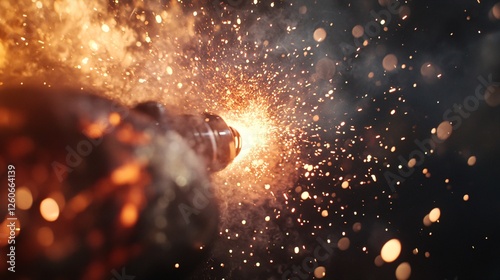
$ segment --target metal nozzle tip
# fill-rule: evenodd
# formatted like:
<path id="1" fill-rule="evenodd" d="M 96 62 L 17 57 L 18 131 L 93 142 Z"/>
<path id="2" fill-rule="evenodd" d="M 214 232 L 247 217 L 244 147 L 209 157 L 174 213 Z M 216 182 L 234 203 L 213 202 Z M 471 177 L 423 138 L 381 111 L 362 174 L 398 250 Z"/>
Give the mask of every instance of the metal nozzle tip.
<path id="1" fill-rule="evenodd" d="M 234 128 L 230 126 L 229 127 L 229 128 L 232 133 L 234 137 L 234 140 L 236 152 L 235 156 L 237 156 L 240 152 L 242 148 L 242 141 L 240 133 Z"/>

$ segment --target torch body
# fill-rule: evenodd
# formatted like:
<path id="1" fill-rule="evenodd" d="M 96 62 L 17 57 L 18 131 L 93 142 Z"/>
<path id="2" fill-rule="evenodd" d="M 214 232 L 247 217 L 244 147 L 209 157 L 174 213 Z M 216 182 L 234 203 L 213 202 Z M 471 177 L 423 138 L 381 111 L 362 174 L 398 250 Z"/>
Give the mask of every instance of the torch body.
<path id="1" fill-rule="evenodd" d="M 46 90 L 28 87 L 1 90 L 0 95 L 0 175 L 2 183 L 7 181 L 7 166 L 12 165 L 16 171 L 17 209 L 12 217 L 4 206 L 0 211 L 0 220 L 3 224 L 0 230 L 0 248 L 3 254 L 10 250 L 4 224 L 9 216 L 16 219 L 15 253 L 16 276 L 34 279 L 112 279 L 124 274 L 144 279 L 166 276 L 173 279 L 185 277 L 207 252 L 217 233 L 218 212 L 207 172 L 221 169 L 230 162 L 227 157 L 219 161 L 212 147 L 200 146 L 200 135 L 185 136 L 198 125 L 185 125 L 186 130 L 179 130 L 180 120 L 174 120 L 157 104 L 154 110 L 143 104 L 131 109 L 112 101 L 95 95 L 67 90 Z M 7 202 L 7 188 L 0 188 L 0 200 Z M 7 269 L 4 261 L 0 266 L 3 280 Z M 237 152 L 236 145 L 233 141 L 233 159 Z M 188 116 L 180 119 L 196 119 Z"/>

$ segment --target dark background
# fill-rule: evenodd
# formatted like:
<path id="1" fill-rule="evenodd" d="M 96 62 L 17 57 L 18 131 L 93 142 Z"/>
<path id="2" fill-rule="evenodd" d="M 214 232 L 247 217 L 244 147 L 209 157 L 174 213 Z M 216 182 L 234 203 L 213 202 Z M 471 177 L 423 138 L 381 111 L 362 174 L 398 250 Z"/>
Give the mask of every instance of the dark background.
<path id="1" fill-rule="evenodd" d="M 272 46 L 280 46 L 289 51 L 310 45 L 315 54 L 307 57 L 287 58 L 275 55 L 284 64 L 299 65 L 299 69 L 308 69 L 325 56 L 336 62 L 335 75 L 313 82 L 311 87 L 301 89 L 300 94 L 307 99 L 307 104 L 299 107 L 299 111 L 320 117 L 316 140 L 303 145 L 304 162 L 319 162 L 322 173 L 331 172 L 330 177 L 306 177 L 302 168 L 301 177 L 287 193 L 292 198 L 286 203 L 282 200 L 284 210 L 277 222 L 284 235 L 270 239 L 246 264 L 238 253 L 249 248 L 247 243 L 236 240 L 219 240 L 220 252 L 230 248 L 235 253 L 225 256 L 216 252 L 195 278 L 256 279 L 282 279 L 281 273 L 311 256 L 317 244 L 316 237 L 338 240 L 344 231 L 351 242 L 347 251 L 336 250 L 328 260 L 317 264 L 326 267 L 326 279 L 395 279 L 394 272 L 400 262 L 409 262 L 412 268 L 411 279 L 500 279 L 500 258 L 499 189 L 498 176 L 500 169 L 500 108 L 489 106 L 483 101 L 447 140 L 436 148 L 393 193 L 384 179 L 385 171 L 397 172 L 396 166 L 400 164 L 399 155 L 408 160 L 408 155 L 417 148 L 413 140 L 431 138 L 431 130 L 444 121 L 443 113 L 474 93 L 480 75 L 484 77 L 492 76 L 494 82 L 500 82 L 500 21 L 491 18 L 491 9 L 497 1 L 410 1 L 404 5 L 411 11 L 406 21 L 393 14 L 387 30 L 368 40 L 370 44 L 353 53 L 345 51 L 345 43 L 354 45 L 351 30 L 357 24 L 363 25 L 374 20 L 369 11 L 386 10 L 376 1 L 297 1 L 292 4 L 279 2 L 273 9 L 266 8 L 269 2 L 261 3 L 259 16 L 274 16 L 276 21 L 283 16 L 296 24 L 297 30 L 291 35 L 279 29 L 259 29 Z M 400 256 L 395 262 L 378 267 L 373 263 L 382 246 L 390 238 L 399 238 L 403 248 Z M 439 69 L 440 78 L 425 79 L 419 69 L 425 63 L 431 63 Z M 391 53 L 398 57 L 398 69 L 390 72 L 383 71 L 382 58 Z M 441 219 L 428 228 L 421 221 L 435 206 L 441 209 Z M 326 40 L 320 43 L 314 42 L 312 34 L 319 26 L 327 31 Z M 302 200 L 296 186 L 309 191 L 311 196 L 318 195 L 320 199 Z M 332 176 L 351 179 L 349 189 L 340 188 L 341 180 L 332 180 Z M 331 89 L 335 89 L 334 100 L 317 101 Z M 256 30 L 257 21 L 251 15 L 247 19 L 249 30 Z M 317 153 L 318 144 L 332 144 L 326 151 Z M 475 166 L 466 165 L 470 155 L 478 157 Z M 361 232 L 353 232 L 352 225 L 357 222 L 362 224 Z M 302 244 L 307 248 L 296 255 L 292 249 Z M 318 209 L 329 209 L 329 217 L 322 218 Z M 297 13 L 299 6 L 307 6 L 307 14 Z M 371 173 L 377 177 L 377 182 L 361 183 L 370 180 Z M 367 154 L 379 159 L 365 163 Z M 425 167 L 432 175 L 428 178 L 421 172 Z M 333 162 L 331 166 L 321 165 L 322 160 Z M 399 88 L 395 93 L 387 93 L 390 87 Z M 462 199 L 465 193 L 471 197 L 467 202 Z M 368 79 L 368 72 L 374 72 L 374 78 Z M 388 152 L 391 146 L 397 147 L 394 153 Z M 274 205 L 265 210 L 272 214 Z M 411 253 L 414 248 L 418 248 L 418 254 Z M 311 272 L 306 279 L 314 279 Z M 400 69 L 403 62 L 407 69 Z M 335 157 L 328 151 L 335 151 Z"/>

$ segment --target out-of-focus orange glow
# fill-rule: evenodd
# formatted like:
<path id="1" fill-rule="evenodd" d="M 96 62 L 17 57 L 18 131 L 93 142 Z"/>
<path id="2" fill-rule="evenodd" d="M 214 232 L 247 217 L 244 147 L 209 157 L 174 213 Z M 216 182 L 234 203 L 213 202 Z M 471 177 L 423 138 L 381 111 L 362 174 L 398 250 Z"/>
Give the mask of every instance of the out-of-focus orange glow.
<path id="1" fill-rule="evenodd" d="M 38 229 L 36 237 L 39 244 L 45 247 L 48 247 L 52 245 L 54 241 L 54 234 L 51 228 L 49 227 L 42 227 Z"/>
<path id="2" fill-rule="evenodd" d="M 73 213 L 78 213 L 84 210 L 90 203 L 90 196 L 86 193 L 80 193 L 70 200 L 68 204 L 70 206 L 69 207 Z"/>
<path id="3" fill-rule="evenodd" d="M 318 42 L 322 42 L 326 38 L 327 34 L 324 28 L 319 28 L 314 31 L 313 36 L 314 40 Z"/>
<path id="4" fill-rule="evenodd" d="M 349 186 L 349 182 L 347 181 L 343 181 L 345 182 L 342 182 L 341 186 L 343 189 L 347 189 Z"/>
<path id="5" fill-rule="evenodd" d="M 31 138 L 20 136 L 22 137 L 19 137 L 15 138 L 8 143 L 8 148 L 7 150 L 11 156 L 15 158 L 24 156 L 34 150 L 35 146 L 32 139 Z"/>
<path id="6" fill-rule="evenodd" d="M 429 220 L 429 216 L 428 214 L 424 216 L 423 220 L 423 224 L 426 226 L 430 226 L 432 223 L 430 219 Z"/>
<path id="7" fill-rule="evenodd" d="M 345 237 L 344 237 L 340 239 L 339 238 L 338 245 L 337 243 L 339 249 L 342 251 L 344 251 L 348 249 L 350 245 L 350 241 L 349 238 Z"/>
<path id="8" fill-rule="evenodd" d="M 500 3 L 498 3 L 494 5 L 491 11 L 492 11 L 492 15 L 493 15 L 495 19 L 500 20 Z"/>
<path id="9" fill-rule="evenodd" d="M 84 125 L 82 131 L 87 137 L 92 138 L 98 138 L 103 136 L 107 128 L 107 126 L 104 122 L 100 121 L 102 122 L 96 122 Z"/>
<path id="10" fill-rule="evenodd" d="M 399 256 L 401 252 L 401 244 L 399 240 L 397 239 L 392 239 L 388 241 L 387 241 L 382 248 L 381 251 L 380 255 L 385 262 L 389 263 L 395 261 Z"/>
<path id="11" fill-rule="evenodd" d="M 323 266 L 319 266 L 315 268 L 314 272 L 314 276 L 315 278 L 320 279 L 326 276 L 326 268 Z"/>
<path id="12" fill-rule="evenodd" d="M 384 262 L 381 256 L 379 254 L 376 258 L 375 256 L 374 263 L 377 267 L 381 267 L 384 263 Z"/>
<path id="13" fill-rule="evenodd" d="M 109 118 L 109 123 L 114 126 L 118 125 L 121 121 L 121 118 L 119 114 L 115 112 L 114 112 L 110 114 L 108 120 Z"/>
<path id="14" fill-rule="evenodd" d="M 467 163 L 470 167 L 471 166 L 475 165 L 476 161 L 476 157 L 474 156 L 470 156 L 468 159 Z"/>
<path id="15" fill-rule="evenodd" d="M 402 262 L 397 268 L 395 272 L 395 275 L 398 280 L 406 280 L 410 278 L 411 272 L 411 267 L 409 263 L 407 262 Z"/>
<path id="16" fill-rule="evenodd" d="M 60 212 L 59 207 L 56 201 L 52 198 L 46 198 L 41 202 L 40 207 L 40 212 L 43 218 L 46 220 L 51 222 L 57 220 L 59 216 Z"/>
<path id="17" fill-rule="evenodd" d="M 304 200 L 308 199 L 310 195 L 309 196 L 309 192 L 305 191 L 306 192 L 302 192 L 301 197 L 302 200 Z"/>
<path id="18" fill-rule="evenodd" d="M 358 232 L 361 231 L 362 227 L 362 224 L 359 222 L 357 222 L 353 224 L 352 228 L 354 232 Z"/>
<path id="19" fill-rule="evenodd" d="M 17 112 L 4 108 L 0 108 L 0 127 L 14 127 L 12 128 L 18 127 L 23 124 L 24 120 L 23 116 L 21 113 Z M 1 52 L 1 48 L 2 44 L 0 44 L 0 52 Z M 1 59 L 1 54 L 0 55 L 0 61 Z M 1 66 L 1 61 L 0 64 Z"/>
<path id="20" fill-rule="evenodd" d="M 364 29 L 363 26 L 359 25 L 357 25 L 353 27 L 352 32 L 353 37 L 358 38 L 362 37 L 364 33 Z"/>
<path id="21" fill-rule="evenodd" d="M 453 129 L 452 126 L 449 121 L 442 121 L 437 128 L 437 137 L 441 140 L 445 140 L 449 138 L 451 134 Z"/>
<path id="22" fill-rule="evenodd" d="M 383 68 L 387 71 L 392 71 L 396 69 L 397 67 L 398 61 L 397 57 L 393 54 L 387 54 L 383 59 L 382 64 Z"/>
<path id="23" fill-rule="evenodd" d="M 118 185 L 129 184 L 137 183 L 140 178 L 141 166 L 137 162 L 133 162 L 131 163 L 125 164 L 114 170 L 111 175 L 111 180 L 114 184 Z"/>
<path id="24" fill-rule="evenodd" d="M 17 208 L 21 209 L 22 210 L 27 210 L 31 208 L 33 202 L 33 198 L 30 190 L 26 187 L 21 187 L 16 190 L 16 197 L 17 195 L 16 204 Z"/>
<path id="25" fill-rule="evenodd" d="M 61 213 L 66 204 L 66 201 L 64 196 L 62 192 L 58 191 L 59 192 L 53 192 L 48 196 L 51 198 L 56 202 L 59 208 L 59 210 Z"/>
<path id="26" fill-rule="evenodd" d="M 125 227 L 129 227 L 133 226 L 137 222 L 138 216 L 138 211 L 137 206 L 131 203 L 126 203 L 123 207 L 120 214 L 120 223 Z"/>
<path id="27" fill-rule="evenodd" d="M 429 214 L 429 220 L 434 223 L 435 222 L 440 218 L 441 213 L 439 208 L 435 208 L 431 210 Z"/>
<path id="28" fill-rule="evenodd" d="M 15 222 L 16 227 L 15 232 L 15 236 L 18 236 L 21 226 L 19 219 L 15 220 L 9 220 L 5 219 L 0 225 L 0 248 L 8 244 L 8 238 L 10 234 L 10 229 L 8 226 L 11 222 Z"/>

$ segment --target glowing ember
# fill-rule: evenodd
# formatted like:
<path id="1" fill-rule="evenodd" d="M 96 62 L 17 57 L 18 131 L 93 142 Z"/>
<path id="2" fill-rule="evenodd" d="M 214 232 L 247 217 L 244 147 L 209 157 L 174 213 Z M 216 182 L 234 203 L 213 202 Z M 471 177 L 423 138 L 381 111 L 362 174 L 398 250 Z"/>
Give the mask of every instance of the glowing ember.
<path id="1" fill-rule="evenodd" d="M 439 208 L 435 208 L 431 210 L 429 214 L 429 220 L 433 223 L 439 220 L 441 213 L 441 212 Z"/>
<path id="2" fill-rule="evenodd" d="M 57 203 L 54 199 L 50 198 L 46 198 L 41 202 L 40 207 L 40 212 L 43 218 L 48 221 L 51 222 L 56 221 L 59 216 L 59 207 Z"/>
<path id="3" fill-rule="evenodd" d="M 385 262 L 389 263 L 395 261 L 399 256 L 401 252 L 401 244 L 399 240 L 397 239 L 391 239 L 385 243 L 380 252 L 380 255 Z"/>
<path id="4" fill-rule="evenodd" d="M 397 279 L 400 280 L 406 280 L 410 278 L 411 272 L 411 267 L 409 263 L 408 262 L 404 262 L 399 265 L 398 266 L 395 273 Z"/>

